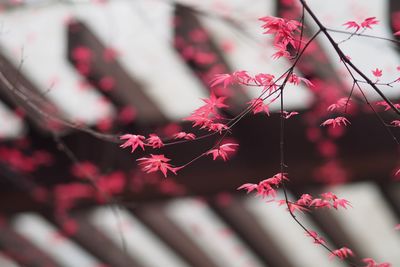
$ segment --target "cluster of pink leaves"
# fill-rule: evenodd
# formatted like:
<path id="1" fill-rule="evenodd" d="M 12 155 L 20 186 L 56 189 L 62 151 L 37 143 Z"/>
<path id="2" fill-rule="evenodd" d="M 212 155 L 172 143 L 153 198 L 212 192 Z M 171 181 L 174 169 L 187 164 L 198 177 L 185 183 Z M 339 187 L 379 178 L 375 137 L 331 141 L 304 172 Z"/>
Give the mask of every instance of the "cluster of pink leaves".
<path id="1" fill-rule="evenodd" d="M 320 198 L 314 198 L 309 194 L 304 194 L 295 202 L 289 202 L 288 205 L 292 213 L 296 211 L 296 210 L 301 211 L 307 211 L 311 208 L 332 208 L 337 209 L 341 207 L 346 209 L 349 206 L 351 206 L 348 200 L 338 198 L 333 192 L 327 192 L 320 194 Z M 286 200 L 278 200 L 280 205 L 286 204 Z"/>
<path id="2" fill-rule="evenodd" d="M 346 126 L 351 123 L 350 122 L 348 119 L 342 116 L 338 116 L 340 117 L 337 117 L 325 120 L 321 125 L 322 126 L 330 126 L 334 127 L 339 126 Z"/>
<path id="3" fill-rule="evenodd" d="M 332 252 L 329 257 L 331 259 L 337 257 L 342 260 L 350 256 L 354 256 L 354 254 L 351 249 L 350 249 L 346 247 L 342 247 L 342 248 L 332 251 Z"/>
<path id="4" fill-rule="evenodd" d="M 37 170 L 41 167 L 52 165 L 53 161 L 52 155 L 45 151 L 38 150 L 28 154 L 29 153 L 25 154 L 25 153 L 19 149 L 4 147 L 0 147 L 0 161 L 5 163 L 12 168 L 18 171 L 25 172 L 33 172 Z"/>
<path id="5" fill-rule="evenodd" d="M 234 84 L 249 86 L 261 87 L 263 93 L 267 92 L 272 95 L 279 87 L 276 80 L 274 75 L 265 73 L 261 73 L 251 76 L 248 72 L 244 71 L 237 71 L 230 74 L 217 74 L 211 81 L 209 86 L 214 87 L 222 84 L 224 88 Z M 252 110 L 253 114 L 264 113 L 270 115 L 269 109 L 269 105 L 277 99 L 276 97 L 269 101 L 269 103 L 264 103 L 264 100 L 260 97 L 251 99 L 248 103 Z M 287 78 L 287 82 L 294 85 L 298 85 L 302 82 L 307 86 L 311 87 L 314 85 L 307 79 L 299 76 L 293 73 L 290 73 L 288 78 L 285 74 L 281 79 Z M 289 113 L 285 111 L 285 118 L 289 118 L 294 115 L 299 114 L 296 112 L 291 112 Z"/>
<path id="6" fill-rule="evenodd" d="M 330 259 L 332 259 L 336 257 L 342 260 L 347 258 L 351 256 L 352 257 L 356 256 L 355 255 L 354 252 L 350 249 L 346 247 L 342 247 L 342 248 L 332 251 L 330 255 L 329 256 Z M 386 262 L 382 263 L 378 263 L 374 260 L 371 258 L 365 258 L 361 260 L 366 264 L 364 267 L 390 267 L 392 266 L 390 263 Z"/>
<path id="7" fill-rule="evenodd" d="M 363 262 L 367 264 L 366 265 L 365 267 L 389 267 L 393 266 L 391 264 L 386 262 L 382 263 L 378 263 L 374 260 L 371 258 L 365 258 L 364 257 Z"/>
<path id="8" fill-rule="evenodd" d="M 213 160 L 215 160 L 219 157 L 223 159 L 225 162 L 228 158 L 228 156 L 230 152 L 234 152 L 236 151 L 236 147 L 239 146 L 238 144 L 234 143 L 226 143 L 219 146 L 217 147 L 219 148 L 212 149 L 208 151 L 204 154 L 209 155 L 211 154 L 213 156 Z"/>
<path id="9" fill-rule="evenodd" d="M 75 183 L 63 184 L 57 185 L 54 190 L 54 193 L 57 210 L 56 209 L 58 215 L 65 215 L 68 210 L 74 206 L 77 201 L 84 199 L 89 199 L 94 198 L 101 202 L 107 201 L 108 197 L 116 194 L 120 194 L 124 189 L 126 184 L 126 178 L 124 172 L 117 171 L 106 174 L 101 173 L 95 165 L 89 162 L 83 162 L 74 165 L 71 169 L 72 175 L 81 180 L 91 180 L 92 185 L 79 182 Z"/>
<path id="10" fill-rule="evenodd" d="M 212 92 L 209 98 L 201 99 L 205 103 L 200 107 L 198 108 L 188 117 L 184 119 L 193 122 L 193 127 L 197 126 L 203 129 L 221 134 L 225 131 L 229 129 L 227 125 L 221 122 L 223 118 L 220 114 L 219 109 L 229 107 L 224 102 L 227 97 L 218 97 Z M 137 159 L 144 172 L 149 173 L 160 171 L 166 178 L 168 171 L 174 174 L 185 166 L 177 167 L 170 164 L 171 159 L 162 154 L 150 154 L 150 156 Z M 119 138 L 126 141 L 119 147 L 126 148 L 130 147 L 132 154 L 136 149 L 141 148 L 143 152 L 146 146 L 156 149 L 163 147 L 165 145 L 162 139 L 157 134 L 150 134 L 148 138 L 142 135 L 130 134 L 124 134 Z M 220 144 L 202 155 L 212 155 L 214 160 L 220 157 L 225 161 L 228 159 L 228 154 L 235 151 L 238 144 L 230 143 L 223 144 Z M 172 139 L 196 140 L 196 137 L 194 133 L 178 132 L 173 135 Z"/>
<path id="11" fill-rule="evenodd" d="M 377 17 L 370 17 L 363 20 L 363 21 L 359 23 L 355 21 L 349 21 L 343 24 L 343 25 L 348 27 L 346 29 L 354 28 L 356 31 L 356 32 L 361 29 L 368 29 L 366 28 L 372 29 L 373 24 L 374 25 L 376 25 L 380 22 L 375 18 Z"/>
<path id="12" fill-rule="evenodd" d="M 270 16 L 266 16 L 259 19 L 264 23 L 261 27 L 265 30 L 264 34 L 270 34 L 274 35 L 274 47 L 278 50 L 273 56 L 276 60 L 277 58 L 284 57 L 289 58 L 290 56 L 289 48 L 298 48 L 299 41 L 295 39 L 295 34 L 300 32 L 300 27 L 303 25 L 297 21 L 293 20 L 284 20 L 286 19 Z"/>
<path id="13" fill-rule="evenodd" d="M 139 165 L 142 166 L 142 170 L 148 173 L 154 172 L 160 170 L 166 178 L 168 170 L 175 174 L 179 168 L 175 167 L 168 163 L 170 159 L 161 154 L 159 155 L 150 154 L 150 157 L 143 157 L 136 160 L 140 162 Z M 120 147 L 124 148 L 131 147 L 132 154 L 139 146 L 144 152 L 146 146 L 150 146 L 153 148 L 159 148 L 164 146 L 163 142 L 159 136 L 155 134 L 150 134 L 146 140 L 146 137 L 141 135 L 127 134 L 120 136 L 120 140 L 126 140 Z M 192 134 L 189 134 L 182 132 L 175 135 L 176 138 L 182 138 L 192 140 L 196 137 Z"/>
<path id="14" fill-rule="evenodd" d="M 279 186 L 284 180 L 289 180 L 286 174 L 277 173 L 271 177 L 268 178 L 261 181 L 257 184 L 249 183 L 244 184 L 239 187 L 238 190 L 242 190 L 243 189 L 247 191 L 247 193 L 249 193 L 255 190 L 257 196 L 261 196 L 263 198 L 269 197 L 274 198 L 276 197 L 276 190 Z"/>
<path id="15" fill-rule="evenodd" d="M 338 117 L 328 119 L 321 123 L 321 126 L 332 126 L 333 128 L 337 126 L 346 126 L 351 123 L 350 122 L 346 117 L 342 116 L 338 116 Z M 341 98 L 335 103 L 328 106 L 327 110 L 331 112 L 336 112 L 345 111 L 346 108 L 349 104 L 349 99 L 345 97 Z"/>
<path id="16" fill-rule="evenodd" d="M 228 130 L 228 126 L 221 122 L 223 118 L 220 114 L 219 109 L 228 107 L 228 105 L 224 103 L 227 97 L 218 97 L 213 93 L 211 93 L 210 97 L 202 100 L 205 104 L 193 111 L 192 114 L 188 117 L 184 119 L 193 123 L 193 127 L 199 126 L 201 129 L 205 129 L 209 131 L 222 133 L 223 131 Z"/>

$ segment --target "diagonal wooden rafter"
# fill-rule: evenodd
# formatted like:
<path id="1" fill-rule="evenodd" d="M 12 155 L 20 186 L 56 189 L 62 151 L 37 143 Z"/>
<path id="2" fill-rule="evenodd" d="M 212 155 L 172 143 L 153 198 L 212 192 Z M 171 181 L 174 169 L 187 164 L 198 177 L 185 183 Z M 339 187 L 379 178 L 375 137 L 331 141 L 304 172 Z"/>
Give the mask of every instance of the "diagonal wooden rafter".
<path id="1" fill-rule="evenodd" d="M 175 4 L 175 25 L 174 29 L 175 33 L 175 48 L 192 71 L 194 72 L 204 85 L 205 88 L 209 88 L 209 83 L 211 78 L 210 74 L 219 74 L 222 72 L 231 73 L 232 71 L 224 57 L 222 52 L 209 35 L 206 28 L 202 26 L 198 17 L 198 12 L 186 6 L 179 4 Z M 240 86 L 232 86 L 230 90 L 232 95 L 229 100 L 231 105 L 234 107 L 236 113 L 249 102 L 249 98 Z M 216 58 L 211 62 L 204 63 L 199 60 L 194 60 L 195 56 L 189 57 L 186 54 L 188 50 L 191 50 L 194 55 L 204 53 L 204 54 L 208 53 Z M 208 35 L 207 39 L 199 41 L 192 37 L 198 32 Z M 219 71 L 215 73 L 213 71 L 217 64 Z M 178 45 L 181 40 L 184 46 Z"/>
<path id="2" fill-rule="evenodd" d="M 77 229 L 75 233 L 68 237 L 74 241 L 91 254 L 100 260 L 104 263 L 110 266 L 117 267 L 143 267 L 137 261 L 128 254 L 120 249 L 111 242 L 104 234 L 89 223 L 86 215 L 82 213 L 73 215 L 70 219 L 77 224 Z M 55 223 L 58 227 L 62 228 L 63 221 L 56 218 L 52 215 L 48 214 L 46 217 L 51 221 Z"/>
<path id="3" fill-rule="evenodd" d="M 144 85 L 141 84 L 127 73 L 116 58 L 106 59 L 107 49 L 108 49 L 84 23 L 79 21 L 75 21 L 68 25 L 68 59 L 75 67 L 77 62 L 73 55 L 74 48 L 84 47 L 90 50 L 93 55 L 91 58 L 89 71 L 84 75 L 88 82 L 101 89 L 100 83 L 102 78 L 106 77 L 115 83 L 110 91 L 105 90 L 100 91 L 105 95 L 118 107 L 131 106 L 137 111 L 137 122 L 147 124 L 160 124 L 166 122 L 166 117 L 152 100 L 144 92 Z"/>
<path id="4" fill-rule="evenodd" d="M 218 204 L 218 202 L 213 202 L 211 205 L 218 215 L 222 217 L 224 220 L 239 236 L 252 250 L 267 266 L 274 267 L 295 267 L 287 259 L 276 245 L 273 240 L 266 231 L 265 232 L 252 215 L 246 208 L 240 199 L 233 197 L 228 204 L 224 205 Z"/>
<path id="5" fill-rule="evenodd" d="M 175 224 L 165 215 L 162 204 L 153 203 L 155 204 L 147 204 L 141 205 L 135 208 L 131 209 L 135 216 L 143 222 L 148 227 L 170 247 L 193 267 L 216 267 L 215 263 Z"/>
<path id="6" fill-rule="evenodd" d="M 54 122 L 43 116 L 43 114 L 47 113 L 62 119 L 62 115 L 58 108 L 42 94 L 34 84 L 21 72 L 22 62 L 20 67 L 15 67 L 4 55 L 0 53 L 0 93 L 2 101 L 10 108 L 13 110 L 20 108 L 24 111 L 32 126 L 39 130 L 46 131 L 49 126 L 55 126 Z M 64 127 L 57 125 L 59 127 L 51 127 L 56 132 L 61 131 Z"/>
<path id="7" fill-rule="evenodd" d="M 29 267 L 62 267 L 43 252 L 30 242 L 10 228 L 9 226 L 2 223 L 0 226 L 0 246 L 3 251 L 11 258 L 17 262 L 20 266 Z"/>

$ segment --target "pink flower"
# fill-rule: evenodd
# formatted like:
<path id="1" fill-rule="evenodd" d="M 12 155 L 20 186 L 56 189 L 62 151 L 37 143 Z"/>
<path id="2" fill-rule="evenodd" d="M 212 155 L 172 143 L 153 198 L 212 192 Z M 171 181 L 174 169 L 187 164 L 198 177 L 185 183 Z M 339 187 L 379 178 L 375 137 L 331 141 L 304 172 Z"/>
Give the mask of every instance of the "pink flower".
<path id="1" fill-rule="evenodd" d="M 158 136 L 155 134 L 151 134 L 150 133 L 149 138 L 146 139 L 146 141 L 148 145 L 153 147 L 154 148 L 159 148 L 164 146 L 164 145 L 162 141 L 159 136 Z"/>
<path id="2" fill-rule="evenodd" d="M 150 173 L 155 172 L 159 170 L 163 173 L 164 177 L 167 177 L 167 171 L 169 171 L 175 174 L 176 176 L 177 171 L 182 168 L 178 167 L 174 167 L 170 164 L 166 162 L 171 161 L 163 155 L 156 155 L 150 154 L 150 157 L 143 157 L 136 160 L 140 162 L 139 164 L 146 173 Z"/>
<path id="3" fill-rule="evenodd" d="M 131 153 L 133 153 L 139 145 L 141 147 L 144 152 L 144 143 L 145 137 L 141 135 L 137 135 L 127 134 L 120 136 L 121 141 L 122 140 L 128 140 L 119 147 L 125 148 L 131 146 L 132 148 Z"/>
<path id="4" fill-rule="evenodd" d="M 207 152 L 206 151 L 206 155 L 212 154 L 213 158 L 213 160 L 215 160 L 219 157 L 221 157 L 225 162 L 228 158 L 228 153 L 236 151 L 236 147 L 240 145 L 233 143 L 227 143 L 225 144 L 224 144 L 215 149 L 212 149 Z"/>

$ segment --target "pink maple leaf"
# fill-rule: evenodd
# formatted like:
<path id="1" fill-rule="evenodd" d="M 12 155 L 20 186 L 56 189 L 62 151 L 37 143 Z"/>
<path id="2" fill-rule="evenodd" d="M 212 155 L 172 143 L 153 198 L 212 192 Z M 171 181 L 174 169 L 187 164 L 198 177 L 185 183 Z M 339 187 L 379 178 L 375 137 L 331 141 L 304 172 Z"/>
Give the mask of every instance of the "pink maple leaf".
<path id="1" fill-rule="evenodd" d="M 257 85 L 267 86 L 271 86 L 273 84 L 273 80 L 275 77 L 274 75 L 262 73 L 256 74 L 254 78 Z"/>
<path id="2" fill-rule="evenodd" d="M 164 145 L 160 137 L 155 134 L 151 134 L 150 133 L 149 138 L 146 139 L 147 144 L 152 147 L 155 148 L 159 148 L 164 146 Z"/>
<path id="3" fill-rule="evenodd" d="M 400 127 L 400 120 L 394 120 L 390 123 L 395 127 Z"/>
<path id="4" fill-rule="evenodd" d="M 275 198 L 276 196 L 276 191 L 269 183 L 264 180 L 259 183 L 257 187 L 257 192 L 256 196 L 260 196 L 263 198 L 270 197 Z"/>
<path id="5" fill-rule="evenodd" d="M 287 48 L 286 44 L 282 44 L 278 43 L 279 44 L 275 44 L 274 47 L 277 48 L 278 51 L 271 56 L 273 60 L 274 59 L 278 59 L 282 57 L 286 58 L 290 58 L 290 53 L 286 50 Z"/>
<path id="6" fill-rule="evenodd" d="M 378 264 L 376 261 L 371 258 L 365 258 L 361 260 L 368 265 L 364 266 L 365 267 L 389 267 L 393 266 L 391 264 L 386 262 Z"/>
<path id="7" fill-rule="evenodd" d="M 228 126 L 222 123 L 212 123 L 208 125 L 207 126 L 208 130 L 211 131 L 219 132 L 221 134 L 223 133 L 221 132 L 229 129 L 229 127 Z"/>
<path id="8" fill-rule="evenodd" d="M 372 71 L 373 75 L 377 78 L 378 78 L 382 76 L 382 70 L 381 70 L 377 68 L 376 69 Z"/>
<path id="9" fill-rule="evenodd" d="M 329 106 L 328 106 L 327 110 L 329 111 L 333 111 L 343 107 L 349 104 L 349 99 L 345 97 L 341 98 L 336 102 L 337 103 L 332 104 Z"/>
<path id="10" fill-rule="evenodd" d="M 230 74 L 216 74 L 212 80 L 210 82 L 210 87 L 214 87 L 220 84 L 223 84 L 224 89 L 225 88 L 229 85 L 233 84 L 237 82 L 239 83 L 246 84 L 253 80 L 253 78 L 248 75 L 246 71 L 235 71 L 234 73 Z"/>
<path id="11" fill-rule="evenodd" d="M 302 194 L 302 196 L 295 202 L 298 204 L 304 206 L 310 206 L 312 202 L 313 198 L 311 195 L 307 194 Z"/>
<path id="12" fill-rule="evenodd" d="M 268 116 L 270 115 L 269 110 L 269 106 L 266 104 L 264 104 L 263 100 L 259 98 L 255 98 L 248 102 L 252 108 L 253 110 L 253 114 L 262 113 L 260 112 L 265 112 Z"/>
<path id="13" fill-rule="evenodd" d="M 369 28 L 372 29 L 372 27 L 370 26 L 378 24 L 380 22 L 375 18 L 377 17 L 368 17 L 370 18 L 366 18 L 361 24 L 361 27 L 365 28 Z"/>
<path id="14" fill-rule="evenodd" d="M 400 175 L 400 168 L 395 172 L 394 176 L 396 176 Z"/>
<path id="15" fill-rule="evenodd" d="M 345 199 L 335 199 L 333 202 L 333 207 L 336 209 L 340 206 L 346 209 L 347 209 L 347 206 L 350 206 L 351 208 L 351 205 L 349 201 Z"/>
<path id="16" fill-rule="evenodd" d="M 314 243 L 317 244 L 324 244 L 325 246 L 326 242 L 322 237 L 320 237 L 317 233 L 317 232 L 309 230 L 310 231 L 306 232 L 306 236 L 308 236 L 314 239 Z"/>
<path id="17" fill-rule="evenodd" d="M 347 118 L 343 117 L 335 117 L 337 118 L 328 119 L 321 124 L 321 126 L 334 126 L 332 127 L 340 126 L 342 125 L 347 126 L 347 124 L 350 124 L 349 120 Z"/>
<path id="18" fill-rule="evenodd" d="M 342 25 L 347 26 L 346 29 L 355 28 L 357 32 L 360 28 L 360 26 L 357 22 L 353 21 L 349 21 L 345 23 Z"/>
<path id="19" fill-rule="evenodd" d="M 181 132 L 174 134 L 174 138 L 176 139 L 180 139 L 193 140 L 196 138 L 195 134 L 191 133 Z"/>
<path id="20" fill-rule="evenodd" d="M 287 177 L 287 173 L 278 173 L 274 175 L 273 176 L 262 181 L 263 183 L 267 183 L 271 185 L 277 186 L 282 183 L 283 180 L 290 180 Z"/>
<path id="21" fill-rule="evenodd" d="M 236 147 L 240 145 L 239 144 L 231 143 L 227 143 L 225 144 L 224 144 L 215 149 L 212 149 L 207 152 L 206 151 L 206 155 L 212 154 L 213 158 L 213 160 L 215 160 L 219 157 L 221 157 L 225 162 L 228 158 L 228 153 L 236 151 Z"/>
<path id="22" fill-rule="evenodd" d="M 132 154 L 136 149 L 136 148 L 140 146 L 144 152 L 144 143 L 145 137 L 141 135 L 138 135 L 127 134 L 120 136 L 121 141 L 122 140 L 128 140 L 119 147 L 125 148 L 131 146 L 132 150 L 131 151 Z"/>
<path id="23" fill-rule="evenodd" d="M 218 108 L 224 108 L 229 107 L 224 103 L 223 103 L 226 98 L 227 97 L 218 97 L 213 93 L 212 92 L 210 96 L 211 97 L 202 99 L 206 104 L 207 107 L 209 107 L 213 109 Z"/>
<path id="24" fill-rule="evenodd" d="M 400 31 L 398 31 L 394 33 L 394 36 L 400 36 Z"/>
<path id="25" fill-rule="evenodd" d="M 253 192 L 252 191 L 257 189 L 258 188 L 258 184 L 247 183 L 245 184 L 244 184 L 237 188 L 237 190 L 240 190 L 244 189 L 248 192 L 247 193 Z"/>
<path id="26" fill-rule="evenodd" d="M 286 200 L 279 200 L 278 202 L 279 206 L 286 205 L 288 206 L 291 213 L 293 213 L 297 211 L 304 212 L 304 211 L 308 211 L 310 210 L 305 207 L 296 203 L 289 202 L 286 204 Z"/>
<path id="27" fill-rule="evenodd" d="M 305 83 L 308 87 L 312 87 L 314 86 L 312 82 L 305 78 L 303 78 L 293 73 L 289 76 L 288 82 L 293 84 L 295 85 L 299 85 L 301 81 L 302 82 Z"/>
<path id="28" fill-rule="evenodd" d="M 351 249 L 350 249 L 346 247 L 342 247 L 342 248 L 332 251 L 332 252 L 329 257 L 329 259 L 334 259 L 332 258 L 337 257 L 342 260 L 350 256 L 354 256 L 354 254 Z"/>
<path id="29" fill-rule="evenodd" d="M 150 157 L 143 157 L 136 160 L 139 161 L 139 164 L 146 173 L 150 173 L 158 171 L 160 171 L 163 173 L 164 177 L 167 177 L 167 172 L 169 171 L 175 174 L 176 175 L 178 170 L 182 168 L 178 167 L 174 167 L 170 164 L 166 162 L 170 162 L 170 159 L 161 154 L 160 155 L 156 155 L 150 154 Z"/>
<path id="30" fill-rule="evenodd" d="M 210 82 L 210 87 L 215 87 L 216 85 L 223 84 L 224 89 L 225 88 L 229 85 L 233 83 L 234 83 L 234 77 L 230 74 L 216 74 L 212 80 Z"/>
<path id="31" fill-rule="evenodd" d="M 291 117 L 299 114 L 298 112 L 294 111 L 291 112 L 283 111 L 283 118 L 285 119 L 289 119 Z"/>
<path id="32" fill-rule="evenodd" d="M 385 101 L 381 101 L 377 102 L 374 104 L 385 107 L 384 111 L 390 110 L 391 108 L 387 102 Z M 400 104 L 395 104 L 393 105 L 397 108 L 400 108 Z"/>
<path id="33" fill-rule="evenodd" d="M 326 192 L 324 193 L 319 194 L 325 199 L 328 200 L 335 200 L 339 198 L 333 193 L 331 192 Z"/>
<path id="34" fill-rule="evenodd" d="M 314 198 L 316 199 L 313 199 L 311 203 L 310 202 L 309 206 L 314 206 L 316 208 L 331 208 L 332 206 L 330 202 L 328 200 L 319 198 Z"/>

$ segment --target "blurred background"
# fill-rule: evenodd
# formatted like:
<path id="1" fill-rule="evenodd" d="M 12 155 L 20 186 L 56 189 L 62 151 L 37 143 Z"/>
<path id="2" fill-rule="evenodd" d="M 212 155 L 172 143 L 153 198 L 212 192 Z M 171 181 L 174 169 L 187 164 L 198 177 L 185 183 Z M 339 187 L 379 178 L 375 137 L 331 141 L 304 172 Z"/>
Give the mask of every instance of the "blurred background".
<path id="1" fill-rule="evenodd" d="M 204 131 L 194 131 L 189 122 L 183 120 L 210 95 L 209 81 L 217 74 L 245 70 L 252 74 L 269 73 L 279 77 L 291 64 L 290 60 L 270 58 L 275 52 L 270 37 L 263 34 L 259 17 L 274 16 L 297 19 L 302 15 L 296 0 L 0 0 L 0 266 L 59 267 L 254 267 L 263 266 L 274 267 L 349 266 L 344 262 L 328 259 L 328 253 L 316 245 L 290 217 L 285 208 L 236 190 L 241 185 L 249 182 L 256 183 L 279 172 L 279 122 L 278 105 L 270 104 L 271 115 L 257 114 L 245 117 L 233 129 L 229 139 L 240 143 L 239 151 L 227 162 L 202 158 L 173 176 L 165 178 L 157 174 L 144 174 L 134 160 L 147 154 L 139 150 L 133 154 L 119 148 L 118 135 L 126 133 L 147 135 L 153 133 L 166 137 L 184 131 L 202 135 Z M 400 233 L 394 229 L 400 221 L 400 189 L 395 172 L 399 169 L 398 148 L 387 129 L 398 136 L 398 128 L 385 128 L 359 93 L 354 91 L 347 117 L 351 122 L 351 127 L 324 128 L 319 125 L 328 118 L 339 116 L 341 112 L 327 112 L 327 107 L 350 94 L 352 81 L 339 59 L 321 35 L 309 48 L 295 69 L 295 73 L 312 81 L 315 87 L 289 86 L 285 88 L 285 110 L 300 112 L 286 122 L 285 139 L 286 162 L 288 166 L 290 198 L 294 200 L 306 192 L 316 196 L 322 192 L 331 191 L 351 202 L 352 208 L 345 210 L 328 210 L 298 215 L 305 225 L 325 238 L 332 248 L 350 247 L 359 258 L 373 257 L 378 262 L 386 261 L 400 267 Z M 393 33 L 400 30 L 400 3 L 396 0 L 308 0 L 311 7 L 329 29 L 345 30 L 344 23 L 351 20 L 360 22 L 369 17 L 377 17 L 379 24 L 363 33 L 393 39 Z M 331 33 L 342 49 L 360 69 L 373 79 L 372 70 L 383 69 L 382 84 L 393 81 L 400 77 L 399 45 L 392 42 L 354 36 L 346 41 L 348 34 Z M 226 97 L 230 108 L 222 111 L 224 116 L 232 117 L 240 113 L 250 100 L 259 95 L 260 89 L 234 86 L 228 89 L 215 87 L 213 93 Z M 176 145 L 151 153 L 167 155 L 177 167 L 212 147 L 216 138 Z M 373 107 L 388 125 L 396 117 L 386 109 L 372 90 L 365 85 L 364 91 Z M 397 104 L 398 86 L 379 86 Z M 318 30 L 306 15 L 304 40 Z"/>

